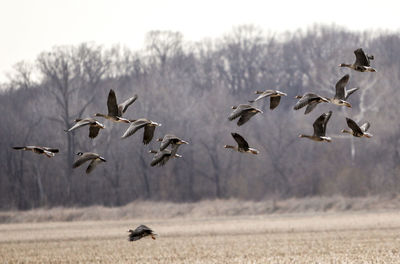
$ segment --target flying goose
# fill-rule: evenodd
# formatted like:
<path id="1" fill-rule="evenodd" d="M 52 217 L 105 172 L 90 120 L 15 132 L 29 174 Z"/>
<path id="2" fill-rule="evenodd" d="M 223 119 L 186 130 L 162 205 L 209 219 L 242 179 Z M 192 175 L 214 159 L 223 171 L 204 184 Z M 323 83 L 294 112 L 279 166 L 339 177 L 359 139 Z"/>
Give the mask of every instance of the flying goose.
<path id="1" fill-rule="evenodd" d="M 95 138 L 98 134 L 100 130 L 105 128 L 105 126 L 93 118 L 86 118 L 82 119 L 75 119 L 76 124 L 66 131 L 67 132 L 73 131 L 74 130 L 80 127 L 84 126 L 89 125 L 89 137 L 91 138 Z"/>
<path id="2" fill-rule="evenodd" d="M 141 225 L 134 230 L 129 229 L 129 241 L 135 241 L 147 236 L 151 236 L 152 239 L 155 240 L 157 234 L 154 233 L 153 230 L 148 227 L 144 225 Z"/>
<path id="3" fill-rule="evenodd" d="M 281 96 L 287 96 L 287 94 L 279 91 L 273 90 L 267 90 L 263 92 L 261 91 L 256 91 L 255 94 L 261 94 L 254 100 L 249 100 L 250 103 L 252 103 L 257 101 L 263 98 L 270 97 L 270 110 L 272 110 L 276 108 L 279 104 L 280 102 Z"/>
<path id="4" fill-rule="evenodd" d="M 248 143 L 247 142 L 242 136 L 237 133 L 231 133 L 232 136 L 237 143 L 238 146 L 224 145 L 224 148 L 230 148 L 242 153 L 248 153 L 257 154 L 260 152 L 256 149 L 252 148 L 250 148 Z"/>
<path id="5" fill-rule="evenodd" d="M 376 72 L 376 70 L 374 68 L 370 67 L 370 60 L 373 60 L 375 56 L 371 55 L 365 54 L 362 48 L 361 48 L 354 50 L 354 53 L 356 57 L 356 61 L 352 64 L 347 64 L 343 63 L 338 66 L 341 67 L 347 67 L 352 69 L 356 71 L 363 72 Z"/>
<path id="6" fill-rule="evenodd" d="M 134 102 L 137 100 L 138 96 L 136 95 L 128 99 L 122 103 L 117 105 L 117 101 L 115 93 L 113 89 L 110 89 L 107 102 L 108 112 L 107 116 L 98 112 L 95 116 L 99 116 L 115 122 L 120 122 L 129 123 L 129 119 L 122 118 L 122 114 L 126 112 L 127 108 Z"/>
<path id="7" fill-rule="evenodd" d="M 356 137 L 362 137 L 371 138 L 372 136 L 372 134 L 368 133 L 367 130 L 369 129 L 370 125 L 370 123 L 368 122 L 364 123 L 362 126 L 358 126 L 356 122 L 349 118 L 346 118 L 347 124 L 350 129 L 351 127 L 351 131 L 349 131 L 344 129 L 340 132 L 350 134 Z"/>
<path id="8" fill-rule="evenodd" d="M 144 118 L 142 118 L 135 120 L 131 120 L 131 124 L 130 125 L 121 138 L 126 138 L 132 135 L 138 130 L 144 127 L 143 144 L 149 144 L 153 137 L 156 125 L 157 126 L 161 126 L 161 124 L 152 121 Z"/>
<path id="9" fill-rule="evenodd" d="M 13 147 L 13 149 L 18 150 L 32 151 L 33 152 L 39 154 L 43 154 L 50 158 L 55 156 L 56 155 L 54 154 L 59 152 L 59 149 L 46 147 L 38 146 L 25 146 L 21 147 Z"/>
<path id="10" fill-rule="evenodd" d="M 149 153 L 151 153 L 155 154 L 150 164 L 152 167 L 157 165 L 161 166 L 165 165 L 168 160 L 172 157 L 180 158 L 183 156 L 175 153 L 173 156 L 173 150 L 167 149 L 162 150 L 154 151 L 156 150 L 150 150 Z"/>
<path id="11" fill-rule="evenodd" d="M 341 78 L 336 84 L 336 91 L 335 96 L 331 99 L 330 100 L 331 103 L 341 106 L 346 106 L 351 108 L 351 104 L 346 101 L 349 96 L 353 93 L 359 89 L 360 88 L 354 88 L 347 90 L 345 88 L 349 80 L 349 74 L 347 74 Z"/>
<path id="12" fill-rule="evenodd" d="M 80 156 L 73 164 L 72 168 L 76 168 L 80 166 L 86 162 L 90 160 L 92 161 L 90 163 L 86 170 L 87 175 L 88 174 L 94 170 L 97 165 L 98 164 L 102 162 L 106 162 L 106 160 L 98 154 L 96 153 L 89 152 L 81 153 L 83 152 L 78 152 L 77 155 Z"/>
<path id="13" fill-rule="evenodd" d="M 241 104 L 237 106 L 232 106 L 233 111 L 228 118 L 228 120 L 232 121 L 233 120 L 239 117 L 240 117 L 237 123 L 238 126 L 240 126 L 247 122 L 253 116 L 258 113 L 263 113 L 261 110 L 254 107 L 250 105 L 245 104 Z"/>
<path id="14" fill-rule="evenodd" d="M 158 138 L 157 141 L 161 141 L 160 149 L 161 151 L 165 149 L 170 145 L 171 145 L 171 149 L 172 151 L 171 156 L 175 155 L 180 145 L 185 144 L 189 144 L 189 143 L 183 140 L 172 134 L 167 134 L 162 138 Z"/>
<path id="15" fill-rule="evenodd" d="M 301 138 L 305 137 L 315 141 L 324 141 L 331 142 L 331 138 L 326 136 L 325 137 L 326 131 L 326 127 L 329 120 L 332 114 L 332 110 L 328 112 L 323 114 L 317 118 L 313 124 L 314 134 L 312 135 L 313 136 L 300 134 L 299 137 Z"/>
<path id="16" fill-rule="evenodd" d="M 324 102 L 330 102 L 330 99 L 325 97 L 323 97 L 313 93 L 306 93 L 302 96 L 297 96 L 294 98 L 299 99 L 300 99 L 295 105 L 293 109 L 296 110 L 303 108 L 305 106 L 307 106 L 304 114 L 307 114 L 311 112 L 319 103 Z"/>

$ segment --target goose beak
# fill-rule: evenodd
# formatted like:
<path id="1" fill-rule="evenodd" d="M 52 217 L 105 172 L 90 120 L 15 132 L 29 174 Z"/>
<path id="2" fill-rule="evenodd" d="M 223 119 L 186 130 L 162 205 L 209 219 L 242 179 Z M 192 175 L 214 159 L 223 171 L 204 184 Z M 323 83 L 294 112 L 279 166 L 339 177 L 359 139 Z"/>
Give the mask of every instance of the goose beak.
<path id="1" fill-rule="evenodd" d="M 279 95 L 283 96 L 287 96 L 287 94 L 282 92 L 279 92 Z"/>
<path id="2" fill-rule="evenodd" d="M 182 140 L 180 143 L 181 144 L 190 144 L 187 142 Z"/>

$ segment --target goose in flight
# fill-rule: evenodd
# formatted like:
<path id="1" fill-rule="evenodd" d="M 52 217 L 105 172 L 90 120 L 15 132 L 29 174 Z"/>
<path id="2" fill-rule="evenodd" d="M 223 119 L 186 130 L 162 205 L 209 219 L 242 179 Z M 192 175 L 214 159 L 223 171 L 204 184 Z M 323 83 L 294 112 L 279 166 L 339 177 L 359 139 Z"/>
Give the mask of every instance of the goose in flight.
<path id="1" fill-rule="evenodd" d="M 347 74 L 341 78 L 336 84 L 336 89 L 335 96 L 331 99 L 330 100 L 331 103 L 341 106 L 346 106 L 351 108 L 351 104 L 345 100 L 353 93 L 359 89 L 360 88 L 353 88 L 348 90 L 344 89 L 348 82 L 350 77 L 349 74 Z"/>
<path id="2" fill-rule="evenodd" d="M 136 230 L 129 229 L 129 241 L 135 241 L 147 236 L 150 236 L 154 241 L 156 238 L 157 234 L 154 233 L 153 230 L 148 227 L 144 225 L 140 225 L 140 226 L 135 229 Z"/>
<path id="3" fill-rule="evenodd" d="M 263 113 L 261 110 L 254 107 L 250 105 L 245 104 L 241 104 L 237 106 L 232 106 L 233 111 L 228 118 L 228 120 L 232 121 L 233 120 L 239 117 L 240 117 L 237 123 L 238 126 L 240 126 L 244 124 L 248 121 L 249 121 L 251 117 L 258 113 Z"/>
<path id="4" fill-rule="evenodd" d="M 98 164 L 102 162 L 106 162 L 106 160 L 98 154 L 96 153 L 88 152 L 82 153 L 84 152 L 78 152 L 77 155 L 80 156 L 73 164 L 72 168 L 76 168 L 88 161 L 91 161 L 89 165 L 86 170 L 86 174 L 88 174 L 93 171 Z"/>
<path id="5" fill-rule="evenodd" d="M 279 105 L 281 97 L 283 96 L 287 96 L 287 94 L 279 91 L 273 90 L 267 90 L 263 92 L 261 91 L 256 91 L 255 94 L 259 94 L 259 96 L 254 100 L 249 100 L 250 104 L 251 103 L 255 102 L 263 98 L 270 97 L 270 110 L 272 110 L 276 108 Z"/>
<path id="6" fill-rule="evenodd" d="M 311 135 L 307 135 L 301 134 L 298 136 L 301 138 L 305 137 L 315 141 L 324 141 L 331 142 L 331 138 L 326 136 L 326 127 L 329 120 L 332 114 L 332 110 L 328 112 L 323 114 L 317 118 L 313 124 L 314 134 L 310 136 Z"/>
<path id="7" fill-rule="evenodd" d="M 293 109 L 296 110 L 298 110 L 306 106 L 307 106 L 304 114 L 307 114 L 311 112 L 319 103 L 324 102 L 330 102 L 330 99 L 325 97 L 323 97 L 313 93 L 306 93 L 302 96 L 297 96 L 294 98 L 299 99 L 300 99 L 295 105 Z"/>
<path id="8" fill-rule="evenodd" d="M 89 137 L 91 138 L 95 138 L 98 134 L 100 130 L 105 128 L 105 126 L 93 118 L 85 118 L 83 119 L 75 119 L 76 124 L 66 131 L 67 132 L 69 132 L 81 127 L 88 125 L 89 125 Z"/>
<path id="9" fill-rule="evenodd" d="M 185 144 L 189 144 L 189 143 L 183 140 L 172 134 L 167 134 L 162 138 L 158 138 L 157 141 L 161 141 L 160 149 L 161 151 L 166 149 L 170 144 L 172 152 L 171 155 L 175 155 L 180 145 Z"/>
<path id="10" fill-rule="evenodd" d="M 355 62 L 352 64 L 347 64 L 343 63 L 338 66 L 341 67 L 347 67 L 356 71 L 363 72 L 376 72 L 376 70 L 370 66 L 370 60 L 373 60 L 375 56 L 371 55 L 365 54 L 361 47 L 359 48 L 354 51 L 356 58 Z"/>
<path id="11" fill-rule="evenodd" d="M 158 166 L 162 166 L 166 164 L 166 162 L 172 157 L 179 158 L 183 157 L 180 155 L 175 153 L 174 155 L 173 152 L 174 150 L 167 149 L 162 150 L 154 151 L 156 150 L 150 150 L 149 153 L 151 153 L 155 154 L 150 164 L 152 167 L 158 165 Z"/>
<path id="12" fill-rule="evenodd" d="M 102 113 L 98 113 L 94 116 L 99 116 L 115 122 L 120 122 L 129 123 L 129 119 L 122 118 L 122 114 L 126 112 L 127 108 L 134 102 L 137 100 L 138 96 L 136 95 L 128 99 L 122 103 L 117 105 L 117 101 L 115 93 L 113 89 L 110 89 L 110 90 L 107 101 L 108 113 L 107 115 L 101 114 Z"/>
<path id="13" fill-rule="evenodd" d="M 13 149 L 18 150 L 32 151 L 33 152 L 39 154 L 43 154 L 50 158 L 55 156 L 56 155 L 54 154 L 59 152 L 59 149 L 46 147 L 38 146 L 25 146 L 21 147 L 13 147 Z"/>
<path id="14" fill-rule="evenodd" d="M 248 143 L 242 136 L 237 133 L 231 133 L 232 136 L 237 143 L 237 146 L 225 145 L 224 144 L 224 148 L 228 148 L 233 149 L 239 152 L 244 153 L 258 154 L 259 152 L 258 150 L 254 148 L 250 148 Z"/>
<path id="15" fill-rule="evenodd" d="M 131 120 L 131 124 L 130 125 L 121 138 L 126 138 L 132 135 L 137 131 L 142 128 L 144 128 L 143 143 L 145 145 L 149 144 L 152 139 L 154 135 L 155 128 L 158 126 L 161 126 L 161 124 L 152 121 L 144 118 L 143 118 L 135 120 Z"/>
<path id="16" fill-rule="evenodd" d="M 370 125 L 370 123 L 368 122 L 364 123 L 362 126 L 358 126 L 358 124 L 356 122 L 349 118 L 346 118 L 346 120 L 348 127 L 352 130 L 350 131 L 344 129 L 340 132 L 350 134 L 356 137 L 362 137 L 371 138 L 372 136 L 372 134 L 368 133 L 367 130 L 369 129 Z"/>

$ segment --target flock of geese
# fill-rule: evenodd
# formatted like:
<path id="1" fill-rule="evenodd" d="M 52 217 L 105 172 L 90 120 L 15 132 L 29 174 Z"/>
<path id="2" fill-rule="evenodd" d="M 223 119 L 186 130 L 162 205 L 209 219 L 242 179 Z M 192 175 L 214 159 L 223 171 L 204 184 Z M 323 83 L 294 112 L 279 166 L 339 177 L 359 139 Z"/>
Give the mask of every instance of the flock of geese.
<path id="1" fill-rule="evenodd" d="M 161 126 L 159 123 L 143 118 L 133 120 L 122 117 L 129 107 L 138 99 L 137 94 L 118 105 L 114 90 L 112 88 L 109 92 L 107 102 L 108 114 L 97 113 L 94 117 L 101 117 L 116 123 L 126 123 L 130 125 L 120 138 L 124 139 L 133 135 L 139 130 L 143 128 L 143 144 L 146 145 L 150 143 L 154 136 L 156 127 Z M 321 96 L 314 93 L 305 93 L 304 95 L 295 97 L 298 101 L 294 106 L 294 110 L 298 110 L 306 106 L 304 114 L 307 114 L 314 110 L 318 104 L 323 102 L 351 108 L 351 104 L 347 101 L 348 97 L 360 88 L 345 89 L 350 77 L 347 73 L 335 84 L 336 91 L 333 98 Z M 249 104 L 240 104 L 237 106 L 232 106 L 233 112 L 229 115 L 228 120 L 232 121 L 238 118 L 237 125 L 241 126 L 248 122 L 255 115 L 263 112 L 250 104 L 266 98 L 270 97 L 270 110 L 275 109 L 279 105 L 281 98 L 288 94 L 275 90 L 268 90 L 264 91 L 255 91 L 259 96 L 253 100 L 249 100 Z M 187 142 L 172 134 L 167 134 L 162 138 L 157 138 L 161 143 L 158 150 L 150 150 L 149 152 L 154 154 L 150 166 L 163 166 L 172 158 L 183 157 L 177 153 L 179 147 Z M 333 112 L 331 111 L 320 115 L 313 123 L 314 134 L 310 135 L 299 134 L 300 138 L 307 138 L 314 141 L 324 141 L 331 142 L 331 137 L 326 136 L 326 130 L 327 124 Z M 347 67 L 356 71 L 363 72 L 376 72 L 376 70 L 370 66 L 370 60 L 374 60 L 374 56 L 365 54 L 363 50 L 360 48 L 354 51 L 357 60 L 352 64 L 341 63 L 338 67 Z M 98 164 L 106 162 L 105 158 L 94 152 L 77 152 L 78 157 L 71 167 L 76 168 L 89 161 L 90 162 L 86 170 L 87 174 L 93 171 Z M 66 131 L 67 133 L 79 128 L 89 126 L 89 138 L 93 139 L 98 136 L 100 130 L 106 127 L 95 118 L 89 117 L 90 118 L 76 119 L 74 125 Z M 369 121 L 360 126 L 350 118 L 346 118 L 347 125 L 351 130 L 344 129 L 340 132 L 350 134 L 356 137 L 373 137 L 367 131 L 370 126 Z M 239 133 L 230 133 L 238 146 L 226 145 L 224 147 L 243 153 L 259 154 L 258 150 L 249 146 L 248 142 Z M 38 154 L 43 154 L 48 157 L 54 157 L 60 149 L 38 146 L 25 146 L 21 147 L 13 147 L 13 149 L 31 151 Z M 146 236 L 149 236 L 154 239 L 156 235 L 150 228 L 144 225 L 141 225 L 134 230 L 129 230 L 129 240 L 134 241 Z"/>
<path id="2" fill-rule="evenodd" d="M 131 136 L 139 130 L 143 128 L 143 144 L 148 145 L 154 137 L 155 128 L 162 125 L 153 121 L 143 118 L 135 120 L 132 120 L 121 117 L 133 103 L 138 99 L 137 94 L 120 104 L 117 103 L 116 95 L 113 89 L 110 89 L 108 96 L 107 102 L 108 114 L 95 113 L 95 117 L 102 117 L 113 122 L 120 123 L 126 123 L 130 124 L 128 128 L 121 137 L 123 139 Z M 188 142 L 183 140 L 172 134 L 167 134 L 162 138 L 156 139 L 161 142 L 159 150 L 151 150 L 148 152 L 155 154 L 150 164 L 152 166 L 163 165 L 172 157 L 183 157 L 177 153 L 179 146 L 183 144 L 188 144 Z M 72 165 L 73 168 L 77 168 L 90 160 L 90 162 L 85 172 L 88 174 L 93 171 L 97 165 L 103 162 L 106 162 L 106 159 L 98 154 L 93 152 L 80 152 L 76 153 L 79 157 Z M 97 137 L 101 129 L 105 129 L 105 125 L 94 118 L 90 117 L 89 118 L 75 119 L 75 124 L 65 132 L 70 132 L 82 127 L 89 126 L 89 138 L 93 138 Z M 54 157 L 59 151 L 59 149 L 39 146 L 25 146 L 23 147 L 13 147 L 14 149 L 32 151 L 38 154 L 43 154 L 49 157 Z"/>
<path id="3" fill-rule="evenodd" d="M 347 101 L 348 97 L 360 88 L 345 89 L 351 75 L 346 74 L 337 82 L 335 87 L 336 91 L 333 98 L 323 96 L 313 93 L 307 93 L 295 97 L 298 101 L 292 109 L 297 110 L 306 107 L 304 114 L 307 114 L 314 110 L 318 104 L 323 102 L 351 108 L 351 104 Z M 299 138 L 307 138 L 314 141 L 324 141 L 331 142 L 331 137 L 326 136 L 326 130 L 327 124 L 333 112 L 331 111 L 320 115 L 313 123 L 314 134 L 310 135 L 300 134 Z M 243 125 L 255 115 L 259 113 L 264 113 L 260 109 L 248 104 L 241 104 L 237 106 L 232 106 L 233 111 L 227 119 L 231 121 L 239 118 L 237 124 L 239 126 Z M 353 64 L 348 64 L 342 63 L 338 67 L 347 67 L 356 71 L 363 72 L 376 72 L 376 70 L 370 66 L 370 60 L 374 60 L 374 56 L 365 54 L 361 47 L 353 52 L 357 58 Z M 369 121 L 360 126 L 356 122 L 351 119 L 346 117 L 346 121 L 348 126 L 351 130 L 344 129 L 340 132 L 350 134 L 356 137 L 365 137 L 369 138 L 373 135 L 367 132 L 370 126 Z M 288 95 L 280 91 L 272 90 L 267 90 L 263 92 L 257 90 L 255 93 L 260 95 L 254 100 L 249 100 L 249 103 L 253 103 L 264 98 L 270 97 L 270 110 L 275 109 L 279 104 L 282 96 Z M 237 133 L 231 133 L 238 146 L 224 145 L 225 148 L 233 149 L 239 152 L 246 153 L 259 154 L 258 150 L 250 147 L 247 141 L 242 136 Z"/>

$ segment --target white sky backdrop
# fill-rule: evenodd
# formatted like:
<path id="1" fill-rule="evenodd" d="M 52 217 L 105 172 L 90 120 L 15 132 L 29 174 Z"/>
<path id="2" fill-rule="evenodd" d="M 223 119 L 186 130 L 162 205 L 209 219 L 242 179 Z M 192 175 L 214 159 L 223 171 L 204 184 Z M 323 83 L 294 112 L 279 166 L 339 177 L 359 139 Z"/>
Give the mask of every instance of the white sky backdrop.
<path id="1" fill-rule="evenodd" d="M 93 42 L 107 46 L 119 43 L 137 51 L 143 47 L 145 34 L 151 30 L 170 30 L 182 32 L 186 40 L 196 41 L 205 38 L 217 38 L 230 31 L 232 27 L 244 24 L 254 24 L 268 31 L 279 32 L 301 28 L 305 29 L 315 23 L 334 24 L 353 30 L 380 29 L 400 32 L 400 1 L 378 0 L 371 1 L 343 0 L 330 1 L 318 0 L 306 0 L 292 1 L 286 0 L 262 1 L 248 0 L 244 1 L 226 0 L 202 0 L 196 1 L 182 0 L 86 0 L 0 0 L 0 82 L 7 81 L 6 73 L 11 71 L 14 64 L 22 60 L 33 61 L 40 52 L 49 50 L 56 45 L 64 45 L 77 44 L 83 42 Z"/>

